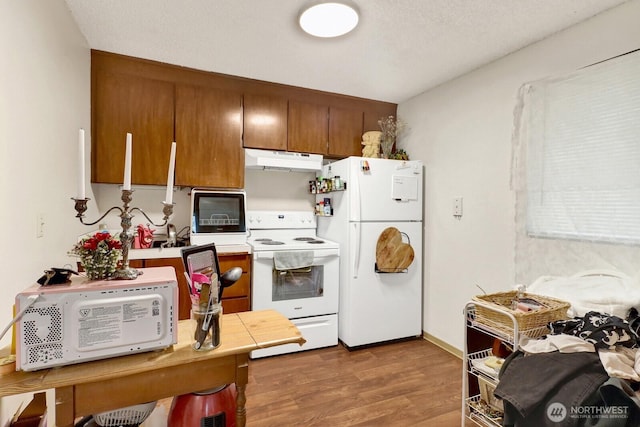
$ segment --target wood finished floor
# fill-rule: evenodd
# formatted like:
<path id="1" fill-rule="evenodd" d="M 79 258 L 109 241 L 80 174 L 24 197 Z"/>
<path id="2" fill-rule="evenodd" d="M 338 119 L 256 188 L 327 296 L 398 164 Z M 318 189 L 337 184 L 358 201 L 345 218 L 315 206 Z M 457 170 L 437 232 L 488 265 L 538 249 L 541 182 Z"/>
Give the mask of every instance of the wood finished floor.
<path id="1" fill-rule="evenodd" d="M 461 426 L 461 360 L 431 343 L 421 339 L 406 341 L 350 351 L 341 346 L 251 360 L 247 390 L 247 427 L 325 426 L 336 427 L 364 426 L 369 427 Z"/>

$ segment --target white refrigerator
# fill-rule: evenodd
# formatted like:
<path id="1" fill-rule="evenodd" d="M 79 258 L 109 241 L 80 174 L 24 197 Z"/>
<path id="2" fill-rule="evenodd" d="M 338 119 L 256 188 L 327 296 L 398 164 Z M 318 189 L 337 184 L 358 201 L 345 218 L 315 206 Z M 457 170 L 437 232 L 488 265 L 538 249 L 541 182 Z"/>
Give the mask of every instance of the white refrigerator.
<path id="1" fill-rule="evenodd" d="M 422 319 L 423 165 L 421 161 L 405 161 L 371 158 L 350 157 L 324 166 L 322 172 L 317 175 L 325 178 L 340 177 L 340 181 L 346 183 L 346 190 L 317 195 L 317 199 L 329 198 L 333 212 L 332 216 L 318 216 L 317 236 L 339 242 L 341 247 L 340 268 L 338 328 L 339 338 L 348 348 L 422 335 Z M 384 261 L 382 270 L 376 263 L 392 253 L 393 262 L 401 261 L 397 268 L 389 268 L 389 260 Z"/>

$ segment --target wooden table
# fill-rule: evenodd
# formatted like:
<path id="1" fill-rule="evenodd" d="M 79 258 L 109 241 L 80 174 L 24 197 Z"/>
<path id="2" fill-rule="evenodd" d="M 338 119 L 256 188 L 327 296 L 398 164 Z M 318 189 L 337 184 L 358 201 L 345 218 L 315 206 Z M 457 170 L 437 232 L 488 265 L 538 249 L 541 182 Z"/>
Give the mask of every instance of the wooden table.
<path id="1" fill-rule="evenodd" d="M 235 382 L 237 390 L 237 402 L 236 423 L 241 427 L 246 424 L 245 391 L 248 380 L 249 352 L 256 349 L 291 343 L 303 344 L 305 340 L 290 320 L 274 310 L 264 310 L 223 315 L 221 319 L 221 345 L 213 351 L 198 352 L 192 349 L 193 328 L 189 320 L 179 321 L 178 343 L 167 349 L 31 372 L 17 371 L 0 377 L 0 397 L 55 388 L 55 425 L 59 427 L 73 427 L 75 419 L 79 417 L 178 395 L 205 390 Z"/>

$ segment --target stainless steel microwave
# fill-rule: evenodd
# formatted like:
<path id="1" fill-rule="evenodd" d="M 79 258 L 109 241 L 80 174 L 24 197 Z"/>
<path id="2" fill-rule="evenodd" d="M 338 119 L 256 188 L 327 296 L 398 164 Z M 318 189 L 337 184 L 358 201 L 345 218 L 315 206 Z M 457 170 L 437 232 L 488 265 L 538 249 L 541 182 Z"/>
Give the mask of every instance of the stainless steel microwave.
<path id="1" fill-rule="evenodd" d="M 190 244 L 195 245 L 213 243 L 220 245 L 242 244 L 246 243 L 247 234 L 246 215 L 246 193 L 242 191 L 229 191 L 205 189 L 192 189 L 191 194 L 191 223 Z"/>

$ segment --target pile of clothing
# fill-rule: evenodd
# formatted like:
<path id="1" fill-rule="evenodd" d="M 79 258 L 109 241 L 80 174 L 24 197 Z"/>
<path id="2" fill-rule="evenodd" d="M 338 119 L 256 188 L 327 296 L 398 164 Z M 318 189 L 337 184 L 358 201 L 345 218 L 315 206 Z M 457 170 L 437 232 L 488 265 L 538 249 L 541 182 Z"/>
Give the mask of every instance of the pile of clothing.
<path id="1" fill-rule="evenodd" d="M 503 425 L 516 427 L 567 426 L 628 427 L 640 425 L 640 318 L 636 309 L 632 308 L 625 319 L 619 317 L 592 311 L 574 319 L 556 321 L 549 324 L 550 334 L 539 339 L 532 339 L 523 336 L 518 344 L 519 349 L 507 358 L 499 374 L 499 383 L 493 394 L 503 400 L 504 408 Z"/>

